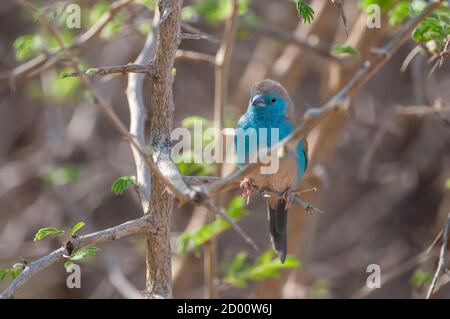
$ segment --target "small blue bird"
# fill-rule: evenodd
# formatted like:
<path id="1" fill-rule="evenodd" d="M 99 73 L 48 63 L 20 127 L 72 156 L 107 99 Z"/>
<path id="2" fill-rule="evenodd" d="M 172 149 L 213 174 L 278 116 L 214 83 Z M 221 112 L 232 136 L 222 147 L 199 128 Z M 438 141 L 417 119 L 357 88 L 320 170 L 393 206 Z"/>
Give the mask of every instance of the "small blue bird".
<path id="1" fill-rule="evenodd" d="M 251 90 L 251 95 L 247 111 L 238 121 L 234 138 L 236 150 L 237 163 L 240 168 L 251 160 L 257 151 L 274 145 L 293 132 L 295 126 L 294 113 L 294 105 L 285 88 L 279 83 L 270 79 L 266 79 L 254 85 Z M 263 174 L 260 169 L 254 171 L 240 183 L 243 190 L 243 196 L 249 199 L 252 193 L 253 185 L 284 194 L 283 199 L 270 197 L 266 199 L 270 236 L 274 248 L 280 256 L 281 263 L 285 262 L 287 251 L 287 214 L 296 186 L 303 176 L 308 164 L 307 150 L 308 146 L 306 140 L 301 140 L 294 151 L 279 159 L 278 169 L 269 174 Z M 250 142 L 252 129 L 256 134 L 256 145 Z M 278 137 L 274 135 L 272 128 L 278 131 Z"/>

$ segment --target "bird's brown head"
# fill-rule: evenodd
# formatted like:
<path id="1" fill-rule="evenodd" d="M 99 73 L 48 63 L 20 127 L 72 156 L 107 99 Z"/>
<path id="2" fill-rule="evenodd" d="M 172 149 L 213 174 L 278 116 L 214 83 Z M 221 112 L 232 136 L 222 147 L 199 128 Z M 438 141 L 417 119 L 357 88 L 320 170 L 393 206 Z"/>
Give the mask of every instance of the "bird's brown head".
<path id="1" fill-rule="evenodd" d="M 258 107 L 258 106 L 263 107 L 267 106 L 271 104 L 278 104 L 278 99 L 280 99 L 287 103 L 287 110 L 288 116 L 293 116 L 294 105 L 287 91 L 279 82 L 270 79 L 266 79 L 257 83 L 251 88 L 250 101 L 250 105 Z"/>

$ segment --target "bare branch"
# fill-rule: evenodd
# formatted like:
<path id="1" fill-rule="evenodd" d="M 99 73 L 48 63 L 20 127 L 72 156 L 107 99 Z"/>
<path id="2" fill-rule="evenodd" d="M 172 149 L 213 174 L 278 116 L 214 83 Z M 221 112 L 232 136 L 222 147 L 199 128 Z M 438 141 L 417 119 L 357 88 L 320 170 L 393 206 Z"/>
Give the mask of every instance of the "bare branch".
<path id="1" fill-rule="evenodd" d="M 137 73 L 149 75 L 155 79 L 159 79 L 160 75 L 156 72 L 155 67 L 151 64 L 144 65 L 138 64 L 128 64 L 126 65 L 119 65 L 115 66 L 103 67 L 90 68 L 81 72 L 85 75 L 89 76 L 96 75 L 105 75 L 114 74 L 121 73 L 119 74 Z M 62 73 L 61 78 L 75 77 L 80 76 L 80 73 L 74 72 L 70 73 Z"/>
<path id="2" fill-rule="evenodd" d="M 221 217 L 227 221 L 236 231 L 240 236 L 244 238 L 246 242 L 250 244 L 255 250 L 258 250 L 258 246 L 256 244 L 242 229 L 236 222 L 236 221 L 227 215 L 218 208 L 210 201 L 206 201 L 201 205 L 216 215 L 220 216 Z"/>
<path id="3" fill-rule="evenodd" d="M 215 66 L 216 62 L 214 57 L 208 54 L 192 51 L 182 50 L 178 50 L 176 54 L 176 58 L 179 59 L 187 59 L 192 60 L 198 62 L 205 62 L 214 66 Z"/>
<path id="4" fill-rule="evenodd" d="M 440 276 L 446 272 L 445 260 L 445 256 L 447 248 L 449 235 L 450 219 L 450 214 L 449 214 L 444 224 L 442 232 L 442 240 L 437 268 L 427 293 L 426 298 L 427 299 L 431 298 L 431 297 L 435 290 L 437 282 L 440 277 Z"/>
<path id="5" fill-rule="evenodd" d="M 249 26 L 247 27 L 249 30 L 262 35 L 286 42 L 292 44 L 296 45 L 303 48 L 314 52 L 323 57 L 334 60 L 338 60 L 338 58 L 331 54 L 331 47 L 319 41 L 313 44 L 308 40 L 303 38 L 292 32 L 285 31 L 285 30 L 270 26 L 264 25 L 256 25 L 254 26 Z"/>
<path id="6" fill-rule="evenodd" d="M 152 224 L 149 219 L 151 217 L 147 216 L 138 219 L 129 221 L 114 227 L 79 237 L 71 242 L 73 246 L 73 251 L 92 245 L 118 240 L 127 236 L 148 232 L 156 232 L 157 230 L 153 228 Z M 32 277 L 36 274 L 56 263 L 65 261 L 65 256 L 70 256 L 71 254 L 66 245 L 41 258 L 27 264 L 23 271 L 20 274 L 5 290 L 0 296 L 0 299 L 6 299 L 13 298 L 15 293 Z"/>
<path id="7" fill-rule="evenodd" d="M 138 193 L 141 201 L 141 205 L 145 214 L 149 209 L 151 189 L 151 170 L 146 161 L 146 156 L 143 155 L 141 150 L 145 149 L 145 126 L 147 119 L 148 112 L 144 102 L 142 90 L 143 90 L 144 74 L 129 74 L 128 79 L 128 84 L 126 92 L 130 111 L 130 132 L 139 148 L 132 146 L 132 150 L 135 162 L 138 188 Z M 153 32 L 147 36 L 144 46 L 134 64 L 140 64 L 149 63 L 154 57 L 157 39 L 159 34 L 161 20 L 159 10 L 155 10 L 153 25 Z M 156 70 L 153 66 L 153 72 L 157 74 Z M 159 73 L 157 78 L 160 79 Z"/>

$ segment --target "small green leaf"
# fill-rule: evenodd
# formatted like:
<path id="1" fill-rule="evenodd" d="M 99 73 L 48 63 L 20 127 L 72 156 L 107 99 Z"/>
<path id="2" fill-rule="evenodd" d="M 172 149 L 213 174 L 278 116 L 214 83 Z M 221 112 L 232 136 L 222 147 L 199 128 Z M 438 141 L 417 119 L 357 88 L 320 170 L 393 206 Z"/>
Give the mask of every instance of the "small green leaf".
<path id="1" fill-rule="evenodd" d="M 394 0 L 362 0 L 360 3 L 360 7 L 366 11 L 367 11 L 368 7 L 372 5 L 377 5 L 380 7 L 381 11 L 381 12 L 385 12 L 386 10 L 390 8 L 393 3 Z"/>
<path id="2" fill-rule="evenodd" d="M 73 261 L 69 259 L 70 260 L 68 260 L 64 262 L 64 266 L 67 271 L 69 271 L 72 265 L 74 265 Z"/>
<path id="3" fill-rule="evenodd" d="M 311 23 L 314 18 L 314 15 L 315 13 L 311 6 L 304 1 L 302 0 L 297 0 L 296 3 L 296 7 L 299 17 L 302 18 L 303 22 L 306 23 Z"/>
<path id="4" fill-rule="evenodd" d="M 16 279 L 18 277 L 25 267 L 26 266 L 22 263 L 17 263 L 13 265 L 11 269 L 10 267 L 10 274 L 13 279 Z"/>
<path id="5" fill-rule="evenodd" d="M 31 34 L 27 35 L 20 36 L 14 41 L 13 46 L 15 52 L 15 56 L 18 61 L 23 61 L 33 57 L 37 55 L 44 48 L 43 39 L 40 35 L 32 35 Z"/>
<path id="6" fill-rule="evenodd" d="M 247 254 L 244 252 L 240 252 L 233 258 L 228 267 L 227 273 L 228 271 L 228 276 L 231 276 L 235 274 L 240 270 L 242 269 L 245 264 L 246 258 L 247 258 Z"/>
<path id="7" fill-rule="evenodd" d="M 410 283 L 416 287 L 418 288 L 424 284 L 427 283 L 431 282 L 433 278 L 433 274 L 431 273 L 427 273 L 420 270 L 416 270 L 412 275 L 410 279 Z"/>
<path id="8" fill-rule="evenodd" d="M 344 55 L 350 55 L 357 56 L 359 53 L 357 49 L 351 46 L 347 45 L 334 45 L 331 50 L 331 54 L 335 56 Z"/>
<path id="9" fill-rule="evenodd" d="M 47 183 L 52 186 L 60 186 L 75 182 L 81 179 L 82 173 L 82 169 L 80 165 L 74 164 L 68 164 L 68 165 L 55 169 L 51 170 L 49 169 L 45 171 L 41 174 L 42 179 Z"/>
<path id="10" fill-rule="evenodd" d="M 247 265 L 244 264 L 246 255 L 241 253 L 237 255 L 230 263 L 227 268 L 227 273 L 225 279 L 227 284 L 241 288 L 246 287 L 249 281 L 259 281 L 268 278 L 274 278 L 279 276 L 282 269 L 299 267 L 300 263 L 296 257 L 288 256 L 283 265 L 277 256 L 271 251 L 267 251 L 253 262 L 253 264 Z"/>
<path id="11" fill-rule="evenodd" d="M 112 18 L 100 32 L 100 37 L 107 39 L 111 37 L 115 34 L 122 29 L 124 22 L 125 17 L 123 12 L 119 12 L 119 13 L 115 15 L 113 19 Z M 106 1 L 100 1 L 94 5 L 89 14 L 88 21 L 91 26 L 100 19 L 102 15 L 106 13 L 109 9 L 110 4 Z"/>
<path id="12" fill-rule="evenodd" d="M 450 190 L 450 177 L 449 179 L 447 179 L 445 186 L 446 184 L 446 188 Z"/>
<path id="13" fill-rule="evenodd" d="M 262 265 L 270 262 L 274 256 L 276 254 L 271 250 L 269 250 L 263 254 L 258 258 L 255 260 L 254 265 Z"/>
<path id="14" fill-rule="evenodd" d="M 38 241 L 44 238 L 49 236 L 53 237 L 57 237 L 63 235 L 64 233 L 65 232 L 56 228 L 50 227 L 45 227 L 47 228 L 43 228 L 39 229 L 37 233 L 35 234 L 34 241 Z"/>
<path id="15" fill-rule="evenodd" d="M 399 2 L 389 11 L 388 15 L 389 17 L 389 23 L 392 25 L 398 25 L 404 22 L 410 15 L 410 6 L 408 1 L 403 0 Z"/>
<path id="16" fill-rule="evenodd" d="M 207 241 L 208 241 L 231 228 L 230 224 L 225 220 L 217 216 L 214 221 L 199 228 L 198 230 L 190 232 L 185 232 L 181 234 L 177 241 L 177 252 L 181 255 L 185 255 L 189 249 L 194 249 L 202 245 Z M 245 207 L 245 202 L 241 196 L 236 196 L 230 203 L 228 207 L 225 211 L 227 215 L 237 221 L 248 215 L 249 211 Z"/>
<path id="17" fill-rule="evenodd" d="M 139 24 L 137 28 L 139 34 L 143 36 L 148 36 L 152 30 L 149 24 L 147 23 L 141 23 L 143 24 Z"/>
<path id="18" fill-rule="evenodd" d="M 85 222 L 81 221 L 80 222 L 73 226 L 71 230 L 69 232 L 70 235 L 73 236 L 75 235 L 75 233 L 86 225 Z"/>
<path id="19" fill-rule="evenodd" d="M 191 5 L 187 5 L 182 8 L 181 16 L 181 20 L 184 22 L 189 22 L 194 21 L 198 18 L 198 14 L 196 9 L 195 6 Z"/>
<path id="20" fill-rule="evenodd" d="M 4 280 L 3 279 L 9 274 L 9 269 L 0 269 L 0 282 Z"/>
<path id="21" fill-rule="evenodd" d="M 189 116 L 183 119 L 181 123 L 181 126 L 185 128 L 192 128 L 197 125 L 202 126 L 200 127 L 209 126 L 207 127 L 211 126 L 211 122 L 207 119 L 203 117 L 195 115 L 193 116 Z"/>
<path id="22" fill-rule="evenodd" d="M 329 284 L 328 280 L 320 279 L 315 281 L 314 282 L 309 288 L 309 295 L 313 298 L 319 298 L 324 297 L 328 294 L 329 290 Z"/>
<path id="23" fill-rule="evenodd" d="M 9 275 L 13 280 L 17 278 L 23 270 L 25 267 L 26 266 L 22 263 L 15 263 L 11 268 L 1 269 L 0 270 L 0 283 L 4 279 Z"/>
<path id="24" fill-rule="evenodd" d="M 134 185 L 136 185 L 136 177 L 134 176 L 123 176 L 114 181 L 111 187 L 111 191 L 115 194 L 118 195 L 122 194 L 125 190 Z"/>
<path id="25" fill-rule="evenodd" d="M 89 76 L 94 75 L 98 73 L 98 69 L 96 68 L 90 68 L 86 70 L 85 73 L 85 74 Z"/>
<path id="26" fill-rule="evenodd" d="M 99 248 L 95 246 L 88 246 L 79 249 L 72 253 L 71 257 L 70 255 L 70 260 L 73 261 L 77 260 L 81 260 L 91 256 L 94 256 L 99 250 Z"/>

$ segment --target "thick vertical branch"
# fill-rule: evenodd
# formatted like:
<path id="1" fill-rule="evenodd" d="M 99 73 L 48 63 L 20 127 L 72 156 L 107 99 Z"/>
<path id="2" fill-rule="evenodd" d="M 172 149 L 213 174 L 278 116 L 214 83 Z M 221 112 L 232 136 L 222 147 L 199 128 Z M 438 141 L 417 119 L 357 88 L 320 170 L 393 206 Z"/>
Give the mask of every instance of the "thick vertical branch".
<path id="1" fill-rule="evenodd" d="M 147 119 L 148 112 L 145 106 L 142 91 L 145 74 L 131 73 L 128 76 L 127 96 L 130 112 L 130 133 L 134 138 L 136 143 L 140 149 L 145 149 L 145 123 Z M 132 148 L 136 166 L 136 174 L 138 187 L 138 191 L 144 213 L 147 213 L 149 208 L 151 188 L 151 173 L 144 157 L 134 146 Z M 144 47 L 134 63 L 137 64 L 144 64 L 149 62 L 154 56 L 156 47 L 156 43 L 159 31 L 160 15 L 158 10 L 155 10 L 153 25 L 153 31 L 147 38 Z"/>
<path id="2" fill-rule="evenodd" d="M 174 108 L 172 92 L 173 77 L 172 72 L 176 53 L 180 40 L 180 23 L 179 19 L 183 0 L 159 0 L 158 8 L 162 15 L 170 9 L 170 14 L 160 24 L 160 31 L 153 63 L 161 77 L 160 81 L 152 81 L 151 103 L 152 107 L 148 122 L 150 144 L 154 150 L 153 159 L 157 166 L 160 159 L 170 154 L 170 134 L 172 129 L 173 113 Z M 167 192 L 164 184 L 158 179 L 152 179 L 151 186 L 152 190 L 149 213 L 153 215 L 159 231 L 155 234 L 148 233 L 146 296 L 152 298 L 172 298 L 171 257 L 169 234 L 173 202 L 173 197 Z"/>

